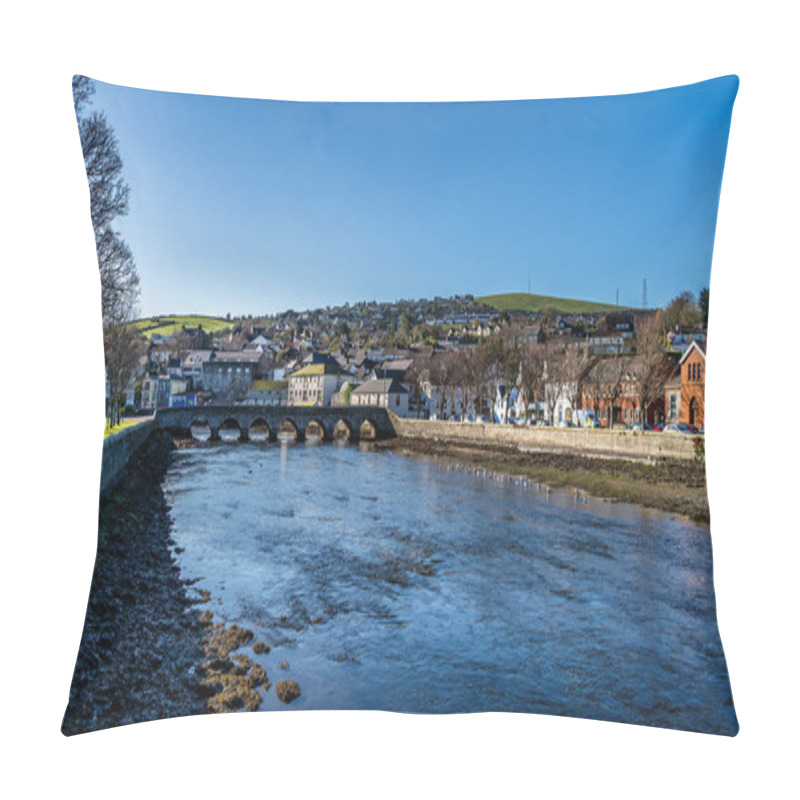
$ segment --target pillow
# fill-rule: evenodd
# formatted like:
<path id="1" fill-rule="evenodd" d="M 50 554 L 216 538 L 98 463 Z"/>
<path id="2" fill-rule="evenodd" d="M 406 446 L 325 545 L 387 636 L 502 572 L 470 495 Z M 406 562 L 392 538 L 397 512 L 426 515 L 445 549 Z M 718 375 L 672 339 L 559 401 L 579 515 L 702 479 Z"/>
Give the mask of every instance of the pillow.
<path id="1" fill-rule="evenodd" d="M 278 102 L 171 94 L 107 85 L 76 75 L 73 88 L 100 270 L 107 387 L 97 555 L 83 635 L 62 728 L 66 736 L 146 720 L 196 714 L 265 710 L 370 709 L 420 713 L 507 711 L 572 716 L 733 736 L 738 727 L 715 611 L 704 445 L 710 263 L 727 139 L 738 79 L 731 76 L 644 94 L 557 100 L 407 104 Z"/>

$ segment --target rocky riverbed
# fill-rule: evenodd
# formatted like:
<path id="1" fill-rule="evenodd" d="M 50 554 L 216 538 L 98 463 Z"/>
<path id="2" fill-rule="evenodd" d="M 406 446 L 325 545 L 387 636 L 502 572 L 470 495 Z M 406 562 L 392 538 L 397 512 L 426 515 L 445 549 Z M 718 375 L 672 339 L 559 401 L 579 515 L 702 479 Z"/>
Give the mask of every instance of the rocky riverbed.
<path id="1" fill-rule="evenodd" d="M 62 728 L 66 736 L 138 722 L 187 715 L 259 709 L 263 693 L 272 687 L 264 667 L 239 650 L 249 645 L 254 655 L 263 656 L 271 652 L 268 643 L 254 640 L 253 630 L 216 620 L 206 605 L 212 598 L 210 592 L 194 588 L 195 579 L 182 580 L 174 557 L 180 552 L 170 535 L 171 522 L 162 484 L 172 450 L 194 445 L 161 432 L 154 434 L 130 462 L 120 486 L 101 504 L 97 554 L 82 639 Z M 300 696 L 300 688 L 292 681 L 281 681 L 278 696 L 287 705 Z"/>
<path id="2" fill-rule="evenodd" d="M 170 521 L 161 483 L 174 444 L 167 434 L 155 433 L 131 461 L 121 487 L 102 503 L 100 512 L 98 549 L 82 639 L 61 732 L 69 735 L 141 721 L 205 712 L 205 702 L 195 667 L 203 660 L 203 628 L 197 606 L 189 598 L 171 554 Z"/>

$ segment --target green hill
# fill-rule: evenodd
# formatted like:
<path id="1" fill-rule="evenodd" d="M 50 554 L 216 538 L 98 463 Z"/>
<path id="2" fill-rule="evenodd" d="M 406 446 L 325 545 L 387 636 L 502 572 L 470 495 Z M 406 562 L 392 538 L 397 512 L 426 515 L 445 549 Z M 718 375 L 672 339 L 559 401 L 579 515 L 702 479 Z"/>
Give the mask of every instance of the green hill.
<path id="1" fill-rule="evenodd" d="M 200 324 L 207 333 L 212 333 L 232 327 L 233 323 L 223 318 L 212 317 L 200 315 L 163 315 L 139 320 L 134 323 L 148 340 L 153 333 L 168 336 L 180 331 L 182 327 L 195 328 Z"/>
<path id="2" fill-rule="evenodd" d="M 550 308 L 562 313 L 591 313 L 600 314 L 619 310 L 623 308 L 614 305 L 581 300 L 552 297 L 525 293 L 506 293 L 474 298 L 479 302 L 486 304 L 499 311 L 541 312 Z"/>

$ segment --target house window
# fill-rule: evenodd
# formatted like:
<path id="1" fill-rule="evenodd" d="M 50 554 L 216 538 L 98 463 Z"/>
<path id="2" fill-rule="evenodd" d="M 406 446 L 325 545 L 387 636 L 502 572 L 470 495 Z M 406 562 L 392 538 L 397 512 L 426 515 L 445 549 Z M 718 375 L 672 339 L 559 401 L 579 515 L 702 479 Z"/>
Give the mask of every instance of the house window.
<path id="1" fill-rule="evenodd" d="M 702 380 L 702 368 L 701 364 L 697 364 L 697 380 L 698 382 Z"/>

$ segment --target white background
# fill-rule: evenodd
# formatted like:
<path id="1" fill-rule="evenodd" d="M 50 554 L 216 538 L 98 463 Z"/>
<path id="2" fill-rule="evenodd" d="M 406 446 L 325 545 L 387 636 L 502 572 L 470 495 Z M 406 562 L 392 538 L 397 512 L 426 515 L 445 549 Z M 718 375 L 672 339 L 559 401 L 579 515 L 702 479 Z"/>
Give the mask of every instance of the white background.
<path id="1" fill-rule="evenodd" d="M 4 598 L 2 671 L 3 784 L 17 787 L 9 797 L 80 793 L 85 797 L 207 796 L 226 790 L 245 796 L 578 796 L 711 796 L 733 792 L 766 797 L 796 791 L 797 695 L 795 574 L 797 570 L 797 346 L 796 44 L 787 3 L 732 4 L 723 2 L 403 3 L 112 3 L 16 4 L 3 12 L 0 55 L 5 82 L 0 177 L 2 294 L 2 585 Z M 487 100 L 623 93 L 679 85 L 734 72 L 742 77 L 729 143 L 711 284 L 711 330 L 708 371 L 708 463 L 718 614 L 742 731 L 736 739 L 533 715 L 421 717 L 361 712 L 234 715 L 157 722 L 66 739 L 59 731 L 80 636 L 94 556 L 101 446 L 103 382 L 99 290 L 83 168 L 72 108 L 70 78 L 77 72 L 110 82 L 164 90 L 303 100 Z"/>

